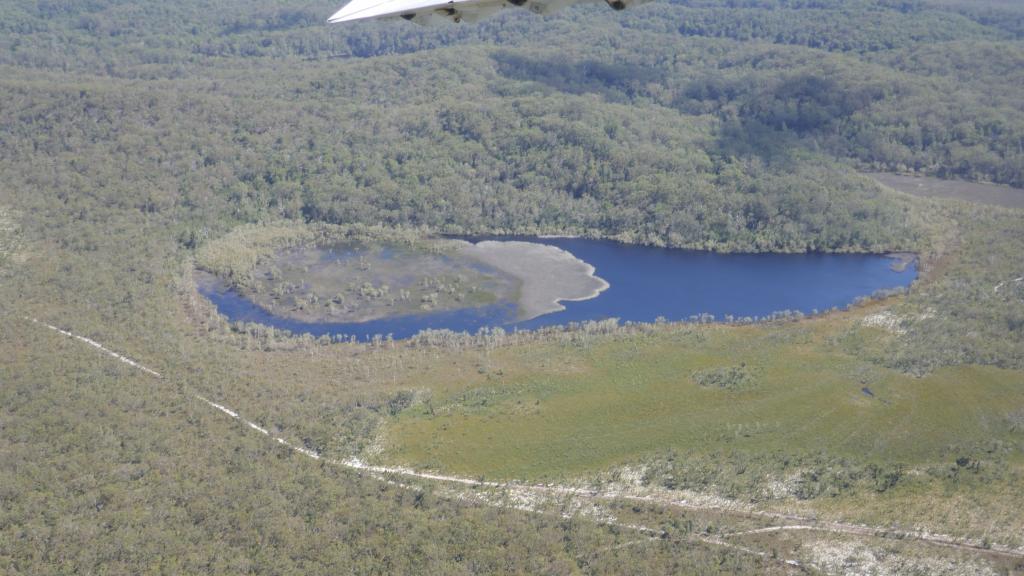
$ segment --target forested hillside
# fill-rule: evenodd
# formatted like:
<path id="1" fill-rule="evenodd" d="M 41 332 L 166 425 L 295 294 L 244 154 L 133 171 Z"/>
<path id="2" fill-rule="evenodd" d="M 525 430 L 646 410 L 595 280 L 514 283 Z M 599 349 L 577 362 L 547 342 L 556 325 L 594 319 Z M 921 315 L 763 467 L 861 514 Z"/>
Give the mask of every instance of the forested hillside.
<path id="1" fill-rule="evenodd" d="M 473 26 L 423 29 L 394 22 L 328 27 L 321 22 L 331 3 L 175 4 L 49 2 L 4 8 L 3 134 L 8 186 L 37 185 L 42 177 L 52 189 L 98 180 L 109 186 L 137 191 L 144 211 L 172 211 L 187 247 L 230 223 L 279 216 L 317 221 L 402 223 L 453 231 L 555 231 L 596 234 L 670 245 L 735 250 L 873 250 L 914 248 L 922 232 L 903 203 L 855 176 L 846 166 L 1024 184 L 1021 73 L 1024 53 L 1015 31 L 992 25 L 992 12 L 1018 13 L 997 4 L 991 10 L 916 2 L 779 1 L 654 3 L 620 15 L 585 6 L 548 19 L 513 13 Z M 40 153 L 56 161 L 55 170 L 42 173 L 31 162 Z"/>
<path id="2" fill-rule="evenodd" d="M 904 382 L 949 366 L 992 376 L 980 395 L 1016 386 L 1024 336 L 1019 213 L 933 204 L 882 188 L 859 172 L 891 171 L 1024 185 L 1024 6 L 1013 0 L 665 0 L 617 13 L 604 6 L 577 7 L 545 19 L 519 10 L 476 24 L 423 30 L 407 22 L 328 26 L 335 0 L 0 0 L 0 574 L 700 574 L 816 573 L 816 564 L 785 563 L 792 550 L 807 551 L 798 540 L 725 542 L 720 533 L 761 528 L 766 519 L 613 501 L 602 512 L 556 502 L 542 514 L 488 506 L 472 488 L 385 479 L 312 461 L 196 401 L 196 394 L 227 402 L 247 416 L 309 451 L 333 450 L 342 457 L 373 444 L 381 427 L 411 406 L 433 420 L 431 399 L 537 375 L 554 394 L 559 380 L 587 376 L 593 342 L 603 346 L 614 369 L 638 355 L 654 373 L 660 351 L 719 346 L 722 357 L 767 341 L 771 361 L 812 375 L 801 386 L 823 390 L 821 382 L 856 386 L 821 398 L 824 413 L 843 401 L 847 421 L 869 432 L 858 410 L 888 410 L 887 382 Z M 436 232 L 570 233 L 723 251 L 921 251 L 935 277 L 893 306 L 896 330 L 885 332 L 840 315 L 803 324 L 713 327 L 723 337 L 706 341 L 699 327 L 576 336 L 504 350 L 312 345 L 310 339 L 268 351 L 249 333 L 204 320 L 189 266 L 199 249 L 241 225 L 286 221 L 421 227 Z M 872 493 L 875 478 L 850 474 L 903 473 L 903 462 L 859 462 L 814 482 L 808 514 L 841 514 L 826 492 L 835 487 L 857 522 L 913 525 L 921 517 L 959 536 L 990 538 L 991 518 L 1013 518 L 1019 506 L 1020 407 L 984 414 L 954 368 L 936 377 L 954 400 L 911 413 L 954 432 L 962 421 L 980 439 L 968 446 L 934 447 L 928 475 Z M 844 462 L 800 428 L 772 417 L 753 431 L 709 419 L 699 438 L 731 449 L 749 436 L 792 430 L 793 436 L 770 436 L 779 454 L 764 470 L 784 470 L 789 462 Z M 493 405 L 466 405 L 494 425 L 541 406 L 529 385 Z M 43 323 L 101 343 L 161 373 L 152 377 Z M 700 392 L 739 418 L 742 398 L 702 386 Z M 696 475 L 728 486 L 771 484 L 737 480 L 730 468 Z M 936 509 L 920 494 L 957 493 L 956 503 Z M 579 469 L 593 469 L 591 448 L 579 451 Z M 1019 546 L 1008 520 L 995 535 Z M 710 366 L 681 364 L 694 375 L 719 374 Z M 629 397 L 639 382 L 613 377 Z M 986 491 L 968 515 L 958 504 Z M 622 426 L 643 432 L 649 413 Z M 857 516 L 866 497 L 880 512 Z"/>

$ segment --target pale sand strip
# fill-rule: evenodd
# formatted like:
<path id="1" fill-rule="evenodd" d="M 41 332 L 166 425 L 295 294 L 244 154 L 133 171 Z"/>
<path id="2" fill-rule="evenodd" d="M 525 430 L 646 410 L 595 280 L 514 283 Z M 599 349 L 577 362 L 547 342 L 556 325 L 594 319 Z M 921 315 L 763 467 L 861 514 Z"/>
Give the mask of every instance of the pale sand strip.
<path id="1" fill-rule="evenodd" d="M 520 280 L 519 313 L 518 320 L 527 320 L 549 313 L 564 310 L 563 301 L 580 301 L 594 298 L 610 286 L 605 280 L 594 275 L 595 267 L 577 258 L 569 252 L 557 247 L 533 242 L 513 241 L 484 241 L 474 244 L 460 240 L 459 253 L 500 270 Z"/>
<path id="2" fill-rule="evenodd" d="M 124 363 L 157 377 L 162 377 L 159 373 L 105 347 L 99 343 L 91 339 L 68 332 L 52 325 L 41 322 L 34 318 L 28 318 L 31 322 L 41 325 L 49 329 L 68 337 L 73 338 L 90 345 L 100 350 Z"/>

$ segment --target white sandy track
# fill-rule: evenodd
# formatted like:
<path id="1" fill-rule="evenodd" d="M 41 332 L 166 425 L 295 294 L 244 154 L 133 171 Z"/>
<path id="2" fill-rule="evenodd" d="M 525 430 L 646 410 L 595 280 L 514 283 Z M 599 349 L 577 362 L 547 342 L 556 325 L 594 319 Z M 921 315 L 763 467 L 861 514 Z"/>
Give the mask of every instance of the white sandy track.
<path id="1" fill-rule="evenodd" d="M 40 325 L 64 335 L 86 343 L 100 350 L 126 364 L 143 371 L 158 378 L 163 377 L 159 373 L 129 358 L 112 351 L 94 340 L 68 332 L 52 325 L 40 322 L 34 318 L 28 319 L 34 323 Z"/>
<path id="2" fill-rule="evenodd" d="M 712 512 L 790 523 L 725 534 L 718 538 L 698 537 L 700 542 L 727 547 L 767 558 L 765 553 L 728 542 L 722 539 L 769 532 L 810 530 L 849 535 L 914 540 L 963 551 L 985 553 L 1024 560 L 1024 550 L 998 544 L 984 545 L 980 542 L 941 534 L 820 520 L 812 517 L 760 511 L 709 504 L 696 503 L 662 494 L 649 495 L 610 491 L 605 492 L 572 486 L 527 484 L 511 482 L 503 483 L 416 471 L 406 468 L 371 465 L 354 458 L 341 461 L 325 458 L 315 451 L 297 445 L 244 418 L 234 410 L 194 392 L 193 397 L 211 407 L 282 445 L 312 459 L 371 474 L 377 478 L 394 483 L 389 479 L 396 476 L 475 487 L 525 491 L 545 495 L 567 496 L 589 501 L 600 500 L 623 500 L 638 501 L 696 511 Z M 25 318 L 31 322 L 90 345 L 123 363 L 161 379 L 161 374 L 136 361 L 109 349 L 97 342 L 32 318 Z M 641 526 L 605 521 L 603 522 L 647 534 L 659 535 L 661 531 Z M 797 562 L 778 560 L 784 564 L 797 567 Z"/>

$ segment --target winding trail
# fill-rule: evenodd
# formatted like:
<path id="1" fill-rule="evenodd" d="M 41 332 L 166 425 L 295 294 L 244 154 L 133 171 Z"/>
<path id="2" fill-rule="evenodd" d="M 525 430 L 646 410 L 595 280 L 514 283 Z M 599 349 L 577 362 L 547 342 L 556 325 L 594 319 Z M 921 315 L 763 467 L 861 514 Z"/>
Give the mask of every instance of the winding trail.
<path id="1" fill-rule="evenodd" d="M 778 525 L 723 534 L 717 537 L 692 536 L 686 539 L 729 548 L 766 558 L 767 554 L 725 540 L 750 535 L 786 531 L 815 531 L 846 535 L 913 540 L 956 550 L 988 554 L 1024 560 L 1024 550 L 1000 544 L 984 544 L 978 541 L 922 531 L 914 531 L 822 520 L 813 517 L 692 502 L 666 495 L 649 495 L 618 491 L 604 491 L 563 485 L 484 481 L 463 477 L 415 471 L 407 468 L 371 465 L 354 458 L 339 460 L 326 458 L 314 451 L 295 444 L 246 419 L 229 407 L 211 400 L 198 393 L 191 393 L 194 398 L 280 444 L 309 458 L 369 474 L 383 481 L 405 487 L 413 488 L 393 479 L 399 477 L 473 487 L 525 492 L 545 496 L 557 496 L 573 498 L 588 502 L 614 500 L 623 500 L 648 503 L 694 511 L 710 512 L 780 522 Z M 121 362 L 157 378 L 164 378 L 160 373 L 134 360 L 111 350 L 97 342 L 32 318 L 24 318 L 32 323 L 85 343 L 116 359 Z M 664 531 L 639 525 L 621 523 L 613 520 L 599 520 L 599 522 L 636 531 L 657 538 L 667 536 Z M 800 567 L 800 563 L 793 560 L 772 559 L 787 566 Z M 474 500 L 495 506 L 493 501 L 478 496 Z M 528 506 L 511 506 L 533 512 L 539 511 Z M 456 498 L 467 498 L 465 494 L 457 494 Z"/>
<path id="2" fill-rule="evenodd" d="M 120 361 L 158 378 L 162 378 L 161 374 L 127 357 L 117 353 L 103 346 L 99 343 L 91 339 L 68 332 L 52 325 L 41 322 L 34 318 L 25 318 L 35 324 L 40 325 L 66 336 L 88 344 L 102 351 Z"/>

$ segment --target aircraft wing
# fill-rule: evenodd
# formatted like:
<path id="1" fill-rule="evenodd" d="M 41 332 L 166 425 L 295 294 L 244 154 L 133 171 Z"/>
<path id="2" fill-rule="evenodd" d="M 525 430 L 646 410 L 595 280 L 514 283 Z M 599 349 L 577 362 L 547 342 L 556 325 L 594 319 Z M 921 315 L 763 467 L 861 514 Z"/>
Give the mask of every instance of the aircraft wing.
<path id="1" fill-rule="evenodd" d="M 571 4 L 601 2 L 602 0 L 352 0 L 329 18 L 328 22 L 335 23 L 366 19 L 394 19 L 399 18 L 423 25 L 429 25 L 447 22 L 474 22 L 509 7 L 522 7 L 539 14 L 547 14 Z M 643 3 L 648 0 L 603 0 L 617 10 L 620 10 L 630 5 Z"/>

